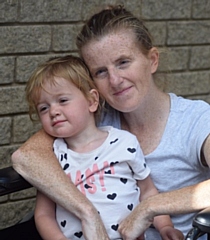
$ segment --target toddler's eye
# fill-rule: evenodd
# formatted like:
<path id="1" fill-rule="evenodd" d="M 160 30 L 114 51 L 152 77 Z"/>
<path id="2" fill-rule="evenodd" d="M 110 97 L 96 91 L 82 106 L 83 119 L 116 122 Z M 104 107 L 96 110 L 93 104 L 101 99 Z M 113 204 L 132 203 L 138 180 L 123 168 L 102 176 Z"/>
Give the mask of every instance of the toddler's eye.
<path id="1" fill-rule="evenodd" d="M 64 98 L 63 98 L 59 100 L 60 103 L 64 103 L 68 101 L 68 99 Z"/>
<path id="2" fill-rule="evenodd" d="M 47 110 L 47 106 L 41 106 L 43 107 L 39 107 L 38 110 L 41 114 L 42 113 L 46 111 Z"/>

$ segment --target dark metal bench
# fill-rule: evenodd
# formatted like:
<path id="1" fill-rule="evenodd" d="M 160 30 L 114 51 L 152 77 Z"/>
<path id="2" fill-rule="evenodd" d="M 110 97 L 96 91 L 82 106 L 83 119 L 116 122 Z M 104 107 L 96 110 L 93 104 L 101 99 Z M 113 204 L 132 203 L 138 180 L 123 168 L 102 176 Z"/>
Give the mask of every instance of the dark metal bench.
<path id="1" fill-rule="evenodd" d="M 15 224 L 15 225 L 2 230 L 0 230 L 0 239 L 3 240 L 42 240 L 36 229 L 33 214 L 32 215 L 27 221 L 25 221 Z M 32 185 L 30 184 L 23 178 L 11 167 L 6 167 L 8 168 L 0 169 L 0 196 L 1 196 L 5 195 L 32 187 Z"/>

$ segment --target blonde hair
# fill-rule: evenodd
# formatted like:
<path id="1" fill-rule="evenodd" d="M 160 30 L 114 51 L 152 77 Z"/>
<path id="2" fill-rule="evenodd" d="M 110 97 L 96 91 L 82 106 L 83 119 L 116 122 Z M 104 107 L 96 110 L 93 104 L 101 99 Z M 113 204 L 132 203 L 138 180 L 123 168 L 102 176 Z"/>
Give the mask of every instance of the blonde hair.
<path id="1" fill-rule="evenodd" d="M 134 16 L 131 12 L 127 11 L 123 6 L 120 5 L 116 6 L 111 6 L 92 16 L 86 23 L 83 27 L 81 31 L 78 35 L 76 40 L 76 44 L 81 54 L 82 47 L 83 47 L 92 40 L 98 40 L 106 35 L 120 30 L 128 29 L 132 30 L 135 35 L 136 41 L 141 50 L 143 54 L 147 55 L 150 49 L 153 47 L 152 38 L 150 34 L 143 21 Z"/>
<path id="2" fill-rule="evenodd" d="M 68 81 L 71 81 L 77 88 L 81 90 L 81 91 L 87 99 L 91 98 L 90 89 L 97 89 L 91 77 L 88 69 L 84 63 L 79 57 L 68 55 L 68 56 L 52 58 L 45 62 L 39 65 L 32 74 L 28 81 L 25 89 L 26 93 L 26 99 L 28 103 L 29 107 L 29 115 L 31 120 L 34 121 L 38 120 L 38 115 L 36 106 L 39 99 L 41 90 L 43 89 L 46 91 L 43 84 L 47 81 L 53 85 L 57 84 L 54 77 L 61 77 Z M 95 114 L 98 118 L 100 109 L 100 103 L 98 109 Z"/>

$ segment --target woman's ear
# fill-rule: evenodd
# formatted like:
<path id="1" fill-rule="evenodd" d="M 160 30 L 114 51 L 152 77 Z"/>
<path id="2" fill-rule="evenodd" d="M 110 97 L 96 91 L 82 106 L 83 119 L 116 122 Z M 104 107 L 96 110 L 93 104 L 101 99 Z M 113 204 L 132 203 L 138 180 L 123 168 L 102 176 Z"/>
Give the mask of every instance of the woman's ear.
<path id="1" fill-rule="evenodd" d="M 157 48 L 153 47 L 150 51 L 149 55 L 151 62 L 151 72 L 152 74 L 156 72 L 158 67 L 159 61 L 159 52 Z"/>
<path id="2" fill-rule="evenodd" d="M 89 111 L 92 112 L 96 112 L 98 108 L 99 102 L 99 94 L 97 90 L 95 89 L 91 89 L 90 91 L 90 95 L 91 95 L 89 99 Z"/>

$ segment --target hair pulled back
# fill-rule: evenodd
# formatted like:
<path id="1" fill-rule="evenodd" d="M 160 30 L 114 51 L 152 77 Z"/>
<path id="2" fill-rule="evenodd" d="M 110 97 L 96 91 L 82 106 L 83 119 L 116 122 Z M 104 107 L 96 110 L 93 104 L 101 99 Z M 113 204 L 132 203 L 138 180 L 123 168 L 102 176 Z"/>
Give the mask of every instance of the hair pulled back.
<path id="1" fill-rule="evenodd" d="M 131 12 L 127 11 L 123 6 L 120 5 L 116 6 L 111 6 L 92 16 L 86 23 L 83 27 L 81 31 L 78 35 L 76 40 L 76 44 L 81 53 L 82 46 L 83 47 L 92 40 L 98 40 L 108 34 L 121 30 L 125 29 L 129 29 L 133 31 L 135 35 L 137 43 L 141 49 L 142 53 L 147 54 L 149 50 L 153 47 L 152 38 L 150 34 L 143 21 L 134 16 Z"/>

